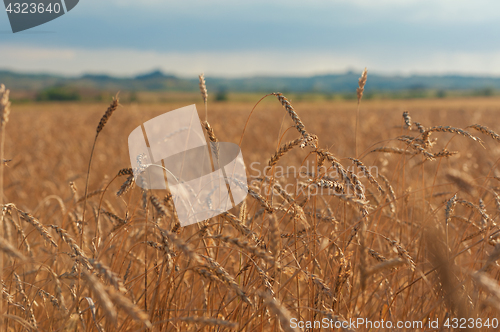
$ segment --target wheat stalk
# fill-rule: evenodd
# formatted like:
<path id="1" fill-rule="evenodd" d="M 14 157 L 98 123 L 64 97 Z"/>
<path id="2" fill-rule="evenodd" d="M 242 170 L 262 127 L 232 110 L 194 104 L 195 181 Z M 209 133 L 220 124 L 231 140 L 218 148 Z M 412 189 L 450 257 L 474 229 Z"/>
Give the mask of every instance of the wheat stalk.
<path id="1" fill-rule="evenodd" d="M 410 151 L 406 149 L 402 149 L 393 147 L 380 147 L 370 151 L 369 153 L 377 152 L 388 153 L 406 155 L 414 155 L 418 152 L 414 151 Z"/>
<path id="2" fill-rule="evenodd" d="M 86 178 L 86 182 L 84 196 L 84 202 L 82 216 L 82 224 L 80 238 L 80 247 L 83 247 L 84 226 L 86 221 L 85 218 L 89 182 L 90 180 L 90 174 L 91 166 L 97 139 L 100 133 L 104 128 L 106 124 L 112 115 L 117 109 L 119 105 L 118 93 L 113 99 L 103 116 L 102 116 L 96 129 L 96 133 L 94 139 L 89 160 Z"/>
<path id="3" fill-rule="evenodd" d="M 10 104 L 9 97 L 10 91 L 6 89 L 2 83 L 0 86 L 0 153 L 0 206 L 2 206 L 2 211 L 0 219 L 0 225 L 5 225 L 3 209 L 4 199 L 4 162 L 1 162 L 4 160 L 5 148 L 5 128 L 7 123 L 9 119 L 10 111 Z M 3 254 L 0 253 L 0 279 L 3 279 Z M 3 313 L 3 301 L 0 301 L 0 313 Z M 3 227 L 0 227 L 0 238 L 3 239 Z"/>
<path id="4" fill-rule="evenodd" d="M 199 324 L 203 326 L 206 325 L 219 326 L 233 329 L 237 327 L 238 325 L 237 323 L 230 321 L 221 319 L 206 317 L 197 316 L 199 317 L 180 317 L 175 319 L 181 321 L 188 323 Z"/>

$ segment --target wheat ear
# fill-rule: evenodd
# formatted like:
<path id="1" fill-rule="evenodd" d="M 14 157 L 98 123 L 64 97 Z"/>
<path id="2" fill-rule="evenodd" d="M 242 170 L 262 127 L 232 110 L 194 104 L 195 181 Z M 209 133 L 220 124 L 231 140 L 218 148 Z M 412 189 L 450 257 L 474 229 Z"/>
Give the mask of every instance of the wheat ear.
<path id="1" fill-rule="evenodd" d="M 297 129 L 302 136 L 303 140 L 301 146 L 303 148 L 308 145 L 314 148 L 317 148 L 318 140 L 317 136 L 311 134 L 306 131 L 303 123 L 286 97 L 283 96 L 283 94 L 278 92 L 279 93 L 272 93 L 272 95 L 276 96 L 288 113 L 295 124 Z"/>
<path id="2" fill-rule="evenodd" d="M 465 128 L 472 128 L 480 132 L 489 136 L 495 140 L 500 141 L 500 135 L 497 134 L 497 133 L 485 126 L 477 124 L 475 124 L 467 127 Z"/>
<path id="3" fill-rule="evenodd" d="M 274 154 L 271 158 L 268 163 L 269 166 L 273 166 L 276 165 L 280 158 L 285 155 L 288 151 L 292 150 L 295 146 L 299 145 L 304 140 L 299 138 L 292 141 L 286 143 L 281 146 L 280 147 Z"/>
<path id="4" fill-rule="evenodd" d="M 360 106 L 360 102 L 362 98 L 364 92 L 364 88 L 367 80 L 367 69 L 366 66 L 358 82 L 358 87 L 356 91 L 357 93 L 357 101 L 358 99 L 356 115 L 355 134 L 355 153 L 356 157 L 358 157 L 357 136 L 358 136 L 359 126 Z"/>
<path id="5" fill-rule="evenodd" d="M 205 78 L 203 73 L 199 75 L 199 86 L 202 97 L 204 101 L 205 111 L 205 121 L 208 121 L 208 105 L 207 107 L 208 101 L 208 95 Z"/>
<path id="6" fill-rule="evenodd" d="M 407 129 L 412 130 L 412 124 L 411 117 L 409 113 L 410 112 L 404 111 L 403 114 L 403 116 Z"/>
<path id="7" fill-rule="evenodd" d="M 472 135 L 468 132 L 460 128 L 458 128 L 447 126 L 436 126 L 426 129 L 422 134 L 422 138 L 424 141 L 428 141 L 431 133 L 434 132 L 445 132 L 457 134 L 470 139 L 479 143 L 483 146 L 483 143 L 481 139 Z"/>

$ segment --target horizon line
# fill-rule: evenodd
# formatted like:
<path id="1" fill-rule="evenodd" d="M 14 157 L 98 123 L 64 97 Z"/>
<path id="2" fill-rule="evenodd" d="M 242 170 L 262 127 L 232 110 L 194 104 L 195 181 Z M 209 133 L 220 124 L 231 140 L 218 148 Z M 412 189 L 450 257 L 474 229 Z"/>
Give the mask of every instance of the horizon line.
<path id="1" fill-rule="evenodd" d="M 138 77 L 158 73 L 166 77 L 171 76 L 178 79 L 198 79 L 197 75 L 177 73 L 166 71 L 160 68 L 155 68 L 133 74 L 128 74 L 122 75 L 111 72 L 101 72 L 83 71 L 79 73 L 65 73 L 53 71 L 36 70 L 26 71 L 0 67 L 0 73 L 5 72 L 21 75 L 43 75 L 63 78 L 67 79 L 82 78 L 86 76 L 104 76 L 117 79 L 137 79 Z M 352 68 L 340 71 L 312 72 L 308 74 L 290 73 L 262 73 L 234 75 L 216 74 L 217 73 L 206 75 L 205 79 L 226 79 L 230 80 L 239 79 L 266 78 L 309 78 L 325 76 L 337 76 L 357 74 L 358 70 Z M 480 78 L 500 79 L 500 74 L 472 73 L 454 71 L 440 72 L 422 72 L 416 71 L 412 72 L 388 71 L 378 71 L 372 72 L 368 69 L 368 75 L 391 78 L 398 77 L 408 78 L 411 77 L 455 77 Z M 360 69 L 358 74 L 360 75 L 364 69 Z"/>

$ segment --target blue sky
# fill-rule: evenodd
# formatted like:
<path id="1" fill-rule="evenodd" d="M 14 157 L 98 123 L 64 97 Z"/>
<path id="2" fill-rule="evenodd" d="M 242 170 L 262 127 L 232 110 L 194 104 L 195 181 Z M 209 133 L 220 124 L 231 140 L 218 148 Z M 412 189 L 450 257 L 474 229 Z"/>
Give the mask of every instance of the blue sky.
<path id="1" fill-rule="evenodd" d="M 85 73 L 106 73 L 126 76 L 157 69 L 183 76 L 193 76 L 200 72 L 213 76 L 282 75 L 306 75 L 342 72 L 349 69 L 360 70 L 366 66 L 373 72 L 392 74 L 439 74 L 452 73 L 490 75 L 500 75 L 500 0 L 344 0 L 275 1 L 201 0 L 168 1 L 162 0 L 81 0 L 77 7 L 62 17 L 46 24 L 17 34 L 11 34 L 6 13 L 0 11 L 0 68 L 24 71 L 52 72 L 70 75 Z"/>

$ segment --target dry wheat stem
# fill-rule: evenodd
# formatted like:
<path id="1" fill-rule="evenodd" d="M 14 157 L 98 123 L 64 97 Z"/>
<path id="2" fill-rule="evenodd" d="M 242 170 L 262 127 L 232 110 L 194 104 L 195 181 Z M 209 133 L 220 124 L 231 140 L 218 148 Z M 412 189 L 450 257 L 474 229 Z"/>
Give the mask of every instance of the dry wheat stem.
<path id="1" fill-rule="evenodd" d="M 393 147 L 380 147 L 370 151 L 369 153 L 378 152 L 389 153 L 407 155 L 414 155 L 418 153 L 415 151 L 410 151 L 406 149 L 402 149 Z"/>
<path id="2" fill-rule="evenodd" d="M 182 322 L 204 325 L 220 326 L 229 328 L 233 329 L 237 327 L 239 325 L 235 322 L 216 318 L 204 317 L 199 316 L 197 317 L 183 317 L 175 318 L 175 320 L 184 321 Z"/>
<path id="3" fill-rule="evenodd" d="M 87 199 L 95 196 L 101 194 L 99 193 L 103 193 L 104 191 L 103 189 L 99 189 L 89 193 L 84 197 L 79 198 L 76 202 L 77 203 L 83 202 L 83 201 Z"/>
<path id="4" fill-rule="evenodd" d="M 0 161 L 4 161 L 5 147 L 5 131 L 6 125 L 9 119 L 10 111 L 10 104 L 9 97 L 10 91 L 6 89 L 4 85 L 0 83 L 0 151 Z M 0 162 L 0 204 L 3 211 L 4 198 L 4 162 Z M 4 219 L 4 214 L 2 210 L 0 218 L 0 236 L 3 240 L 3 227 L 1 227 L 5 222 Z M 3 255 L 4 254 L 0 253 L 0 279 L 3 279 Z M 3 301 L 0 301 L 0 314 L 3 314 Z"/>
<path id="5" fill-rule="evenodd" d="M 84 194 L 84 200 L 82 216 L 82 226 L 80 232 L 80 247 L 83 248 L 83 244 L 84 232 L 86 222 L 85 218 L 86 214 L 86 209 L 88 197 L 87 198 L 88 193 L 88 189 L 90 178 L 90 173 L 94 152 L 94 151 L 99 134 L 104 128 L 109 119 L 119 106 L 119 102 L 118 93 L 117 93 L 105 113 L 100 120 L 98 125 L 96 129 L 96 132 L 89 159 L 89 162 L 86 177 L 86 182 Z"/>

